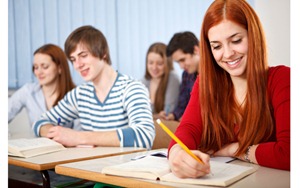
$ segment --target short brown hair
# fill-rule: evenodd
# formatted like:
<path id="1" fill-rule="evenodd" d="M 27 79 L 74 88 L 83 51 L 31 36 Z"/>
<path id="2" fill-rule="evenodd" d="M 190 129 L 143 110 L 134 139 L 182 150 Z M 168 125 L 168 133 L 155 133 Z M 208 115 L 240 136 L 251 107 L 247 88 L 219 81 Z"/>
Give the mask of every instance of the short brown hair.
<path id="1" fill-rule="evenodd" d="M 102 59 L 106 61 L 109 65 L 111 65 L 111 61 L 110 57 L 108 44 L 105 37 L 102 32 L 94 27 L 87 25 L 88 26 L 83 26 L 76 29 L 69 35 L 65 42 L 65 51 L 66 55 L 70 61 L 70 54 L 75 51 L 78 44 L 82 44 L 90 51 L 93 56 L 98 57 L 102 60 Z"/>

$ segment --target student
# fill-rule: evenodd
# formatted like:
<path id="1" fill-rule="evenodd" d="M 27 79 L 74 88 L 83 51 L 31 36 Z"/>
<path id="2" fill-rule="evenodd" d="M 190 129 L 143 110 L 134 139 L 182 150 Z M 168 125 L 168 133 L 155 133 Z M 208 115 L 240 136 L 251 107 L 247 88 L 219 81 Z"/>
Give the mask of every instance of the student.
<path id="1" fill-rule="evenodd" d="M 26 84 L 16 91 L 8 100 L 8 124 L 12 121 L 23 108 L 25 108 L 27 113 L 30 125 L 31 125 L 40 118 L 42 114 L 57 104 L 59 100 L 61 100 L 67 92 L 75 88 L 75 84 L 73 83 L 66 55 L 62 49 L 58 46 L 53 44 L 45 44 L 37 49 L 34 53 L 32 70 L 38 82 L 28 83 Z M 13 165 L 9 165 L 9 176 L 21 178 L 25 176 L 40 177 L 40 173 L 32 170 L 19 167 Z M 49 171 L 49 175 L 54 182 L 64 182 L 68 180 L 75 180 L 72 178 L 58 175 Z M 65 125 L 65 126 L 76 130 L 80 130 L 80 123 L 78 119 L 76 120 Z M 30 136 L 34 136 L 33 131 Z"/>
<path id="2" fill-rule="evenodd" d="M 290 170 L 290 68 L 285 66 L 268 67 L 266 43 L 260 20 L 255 12 L 245 0 L 215 0 L 208 9 L 204 17 L 200 38 L 200 62 L 199 75 L 191 94 L 191 98 L 181 122 L 175 133 L 206 165 L 202 165 L 192 158 L 172 141 L 169 146 L 169 159 L 171 168 L 174 174 L 179 177 L 190 177 L 194 178 L 205 175 L 210 172 L 209 155 L 234 157 L 249 162 L 272 168 Z"/>
<path id="3" fill-rule="evenodd" d="M 172 112 L 167 114 L 165 111 L 160 112 L 160 117 L 163 119 L 180 121 L 182 116 L 189 101 L 190 97 L 190 93 L 198 74 L 199 56 L 199 42 L 195 35 L 191 32 L 187 31 L 186 32 L 182 32 L 174 34 L 169 43 L 167 47 L 167 56 L 172 58 L 175 61 L 179 63 L 181 69 L 183 69 L 182 77 L 180 86 L 180 90 L 177 107 Z"/>
<path id="4" fill-rule="evenodd" d="M 51 138 L 60 143 L 66 146 L 88 145 L 103 146 L 138 147 L 151 148 L 155 135 L 152 113 L 147 89 L 142 83 L 115 71 L 111 65 L 109 50 L 107 42 L 101 31 L 91 26 L 82 26 L 73 31 L 68 37 L 65 43 L 65 52 L 69 60 L 72 62 L 75 69 L 87 83 L 78 86 L 67 94 L 59 103 L 42 116 L 42 118 L 34 124 L 34 131 L 36 135 Z M 76 118 L 79 118 L 83 131 L 77 131 L 63 127 L 64 124 L 69 122 Z M 62 126 L 55 126 L 59 118 Z"/>
<path id="5" fill-rule="evenodd" d="M 32 70 L 38 82 L 28 83 L 23 86 L 19 89 L 9 98 L 8 103 L 8 123 L 10 123 L 23 108 L 25 108 L 31 125 L 40 118 L 43 112 L 45 112 L 50 109 L 57 104 L 59 100 L 61 100 L 66 93 L 75 87 L 73 82 L 71 76 L 67 59 L 63 51 L 60 47 L 53 44 L 45 44 L 36 50 L 34 53 L 33 65 Z M 72 122 L 68 127 L 73 127 Z"/>
<path id="6" fill-rule="evenodd" d="M 158 112 L 164 111 L 168 112 L 173 111 L 177 103 L 179 92 L 180 81 L 177 75 L 173 69 L 173 63 L 170 58 L 167 58 L 166 53 L 166 45 L 162 43 L 153 43 L 149 48 L 147 52 L 146 59 L 146 68 L 144 77 L 141 82 L 147 87 L 149 91 L 153 114 L 154 114 L 154 118 L 158 118 Z"/>

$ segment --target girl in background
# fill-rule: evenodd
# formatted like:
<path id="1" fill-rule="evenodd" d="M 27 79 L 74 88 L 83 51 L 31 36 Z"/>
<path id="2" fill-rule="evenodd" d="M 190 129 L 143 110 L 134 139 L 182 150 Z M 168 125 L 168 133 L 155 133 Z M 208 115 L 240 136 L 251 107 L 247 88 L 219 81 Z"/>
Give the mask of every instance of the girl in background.
<path id="1" fill-rule="evenodd" d="M 180 81 L 173 68 L 173 63 L 171 59 L 167 58 L 166 51 L 166 45 L 158 42 L 151 45 L 147 51 L 146 60 L 146 69 L 144 78 L 142 79 L 142 83 L 147 87 L 149 91 L 152 109 L 154 118 L 160 118 L 159 113 L 164 110 L 167 113 L 173 111 L 177 104 L 179 92 Z"/>
<path id="2" fill-rule="evenodd" d="M 9 98 L 8 103 L 8 123 L 10 123 L 23 108 L 25 108 L 31 125 L 40 118 L 43 113 L 50 109 L 57 104 L 59 100 L 61 100 L 66 93 L 75 87 L 75 85 L 72 80 L 68 63 L 67 58 L 63 51 L 59 46 L 52 44 L 45 44 L 39 48 L 34 52 L 34 56 L 32 70 L 34 74 L 38 81 L 36 82 L 26 84 L 19 89 Z M 69 127 L 73 127 L 72 123 L 66 126 Z"/>

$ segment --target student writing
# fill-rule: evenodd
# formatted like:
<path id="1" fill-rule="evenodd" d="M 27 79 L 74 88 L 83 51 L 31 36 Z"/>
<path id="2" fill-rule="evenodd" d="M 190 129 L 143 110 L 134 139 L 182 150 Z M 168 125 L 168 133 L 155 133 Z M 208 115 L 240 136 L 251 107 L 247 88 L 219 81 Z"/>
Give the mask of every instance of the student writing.
<path id="1" fill-rule="evenodd" d="M 196 81 L 192 92 L 190 101 L 187 107 L 181 122 L 175 133 L 178 138 L 186 144 L 193 153 L 204 161 L 204 165 L 200 164 L 184 152 L 173 140 L 169 145 L 169 159 L 172 171 L 177 177 L 199 177 L 209 173 L 209 155 L 235 157 L 242 160 L 268 167 L 286 170 L 290 170 L 290 67 L 280 66 L 269 67 L 267 57 L 266 42 L 260 21 L 255 12 L 245 0 L 215 0 L 208 9 L 204 17 L 200 37 L 200 51 L 199 76 Z"/>
<path id="2" fill-rule="evenodd" d="M 112 68 L 107 41 L 101 31 L 91 26 L 83 26 L 74 30 L 68 37 L 65 43 L 65 53 L 72 63 L 75 69 L 87 83 L 81 84 L 71 91 L 54 107 L 44 114 L 40 120 L 35 123 L 34 128 L 36 135 L 51 138 L 67 146 L 89 145 L 100 146 L 138 147 L 151 148 L 155 135 L 152 113 L 147 89 L 143 84 L 127 76 L 117 72 Z M 79 117 L 81 126 L 84 131 L 77 131 L 60 126 L 55 126 L 58 117 L 61 117 L 61 126 Z"/>

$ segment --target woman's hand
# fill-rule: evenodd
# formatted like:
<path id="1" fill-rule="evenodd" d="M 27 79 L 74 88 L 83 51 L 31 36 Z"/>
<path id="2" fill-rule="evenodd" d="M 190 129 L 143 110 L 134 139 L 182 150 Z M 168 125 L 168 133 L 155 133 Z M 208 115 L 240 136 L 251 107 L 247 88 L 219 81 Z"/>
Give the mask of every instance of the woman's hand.
<path id="1" fill-rule="evenodd" d="M 212 154 L 214 156 L 219 156 L 232 157 L 237 158 L 241 160 L 245 161 L 245 154 L 239 155 L 241 156 L 236 156 L 236 151 L 238 150 L 239 146 L 238 142 L 233 143 L 229 144 L 228 144 L 218 151 Z M 250 147 L 252 148 L 251 149 L 248 154 L 248 157 L 251 162 L 257 164 L 257 162 L 255 154 L 256 149 L 258 145 L 254 145 Z"/>
<path id="2" fill-rule="evenodd" d="M 161 119 L 168 120 L 175 120 L 175 117 L 173 113 L 168 113 L 167 115 L 165 111 L 162 111 L 158 114 Z"/>
<path id="3" fill-rule="evenodd" d="M 181 178 L 197 178 L 203 176 L 204 176 L 210 173 L 210 166 L 209 162 L 210 158 L 209 155 L 208 155 L 197 150 L 192 150 L 192 151 L 198 158 L 202 160 L 204 164 L 202 164 L 197 161 L 186 152 L 177 144 L 176 144 L 170 149 L 169 156 L 169 164 L 174 175 Z"/>
<path id="4" fill-rule="evenodd" d="M 162 119 L 167 120 L 167 115 L 165 111 L 160 111 L 157 115 L 157 120 L 158 118 Z"/>
<path id="5" fill-rule="evenodd" d="M 238 142 L 234 142 L 236 143 L 232 143 L 225 146 L 221 149 L 218 151 L 212 154 L 215 156 L 219 156 L 232 157 L 237 157 L 235 156 L 237 149 L 238 151 L 239 146 Z"/>

